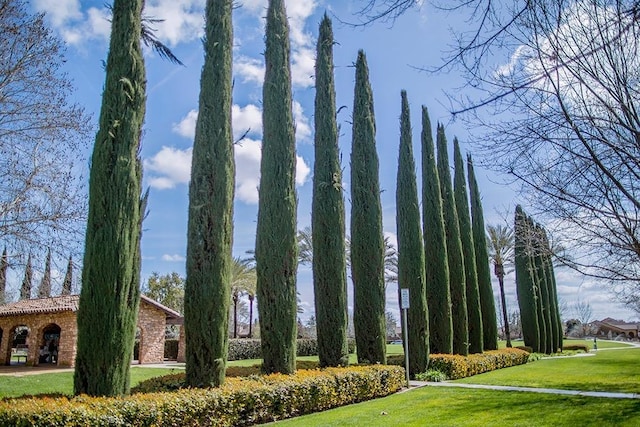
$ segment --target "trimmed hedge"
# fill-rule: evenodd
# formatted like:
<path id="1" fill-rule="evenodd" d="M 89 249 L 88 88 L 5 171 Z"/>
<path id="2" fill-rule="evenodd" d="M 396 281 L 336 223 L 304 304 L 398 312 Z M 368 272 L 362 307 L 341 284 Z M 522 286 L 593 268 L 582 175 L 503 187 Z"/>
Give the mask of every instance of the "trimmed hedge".
<path id="1" fill-rule="evenodd" d="M 401 389 L 405 381 L 404 370 L 396 366 L 373 365 L 357 367 L 299 371 L 294 375 L 275 374 L 266 376 L 245 378 L 229 378 L 221 388 L 211 389 L 184 389 L 169 393 L 138 394 L 122 398 L 105 398 L 89 397 L 85 395 L 74 397 L 8 399 L 0 402 L 0 426 L 23 426 L 242 426 L 268 422 L 389 395 Z"/>
<path id="2" fill-rule="evenodd" d="M 579 345 L 575 344 L 573 345 L 564 345 L 562 349 L 563 353 L 565 351 L 582 351 L 586 353 L 590 352 L 590 348 L 586 345 Z"/>
<path id="3" fill-rule="evenodd" d="M 529 355 L 526 351 L 513 348 L 487 351 L 483 353 L 473 354 L 466 356 L 446 354 L 431 354 L 429 357 L 428 369 L 439 371 L 446 375 L 448 379 L 453 380 L 467 377 L 495 370 L 527 363 Z M 394 355 L 387 358 L 387 363 L 404 366 L 404 355 Z"/>
<path id="4" fill-rule="evenodd" d="M 229 339 L 228 361 L 236 360 L 257 359 L 262 359 L 261 342 L 259 339 Z M 297 356 L 318 356 L 317 339 L 297 339 Z M 355 341 L 352 339 L 348 339 L 348 349 L 350 354 L 355 352 Z"/>

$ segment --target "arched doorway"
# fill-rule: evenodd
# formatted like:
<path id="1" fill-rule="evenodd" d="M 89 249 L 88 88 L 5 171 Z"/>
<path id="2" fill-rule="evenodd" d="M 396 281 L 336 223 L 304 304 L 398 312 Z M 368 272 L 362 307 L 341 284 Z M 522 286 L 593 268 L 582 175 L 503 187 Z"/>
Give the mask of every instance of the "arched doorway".
<path id="1" fill-rule="evenodd" d="M 6 339 L 10 340 L 7 344 L 7 352 L 5 360 L 7 365 L 25 365 L 27 361 L 28 347 L 27 342 L 29 334 L 29 328 L 25 325 L 17 325 L 12 328 L 7 335 Z"/>
<path id="2" fill-rule="evenodd" d="M 38 363 L 58 364 L 58 357 L 61 329 L 59 325 L 53 323 L 44 327 L 39 341 L 39 350 Z"/>

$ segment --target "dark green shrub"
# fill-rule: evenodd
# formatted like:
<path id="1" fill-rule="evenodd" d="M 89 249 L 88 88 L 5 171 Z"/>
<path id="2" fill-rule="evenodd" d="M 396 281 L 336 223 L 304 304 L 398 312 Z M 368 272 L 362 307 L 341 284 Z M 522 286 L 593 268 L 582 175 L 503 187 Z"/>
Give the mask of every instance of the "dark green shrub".
<path id="1" fill-rule="evenodd" d="M 176 339 L 167 339 L 165 340 L 164 349 L 164 358 L 170 360 L 177 360 L 179 341 Z"/>

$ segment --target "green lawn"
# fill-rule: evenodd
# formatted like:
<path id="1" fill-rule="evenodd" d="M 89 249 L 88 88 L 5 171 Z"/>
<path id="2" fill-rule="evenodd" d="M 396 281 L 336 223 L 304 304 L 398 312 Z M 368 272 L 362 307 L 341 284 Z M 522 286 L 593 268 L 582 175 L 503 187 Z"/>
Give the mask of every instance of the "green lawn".
<path id="1" fill-rule="evenodd" d="M 50 373 L 18 376 L 0 375 L 0 397 L 16 397 L 24 395 L 61 393 L 62 394 L 73 395 L 73 372 L 61 372 L 57 373 Z M 154 377 L 182 371 L 173 369 L 132 367 L 130 371 L 131 373 L 131 381 L 132 387 L 142 381 Z"/>
<path id="2" fill-rule="evenodd" d="M 604 340 L 597 340 L 598 349 L 611 348 L 620 348 L 631 347 L 631 345 L 624 342 Z M 564 339 L 564 345 L 586 345 L 589 349 L 593 349 L 593 339 Z M 512 340 L 512 346 L 515 347 L 520 346 L 524 346 L 524 342 L 521 340 Z M 498 341 L 499 348 L 506 348 L 506 341 Z"/>
<path id="3" fill-rule="evenodd" d="M 640 426 L 640 400 L 575 397 L 530 393 L 428 387 L 424 387 L 384 398 L 278 422 L 273 424 L 291 426 L 365 426 L 369 427 L 382 426 L 493 426 Z"/>
<path id="4" fill-rule="evenodd" d="M 543 359 L 528 364 L 486 373 L 459 380 L 455 382 L 482 384 L 539 387 L 578 390 L 640 393 L 640 348 L 629 348 L 631 349 L 609 350 L 599 351 L 592 356 L 570 357 L 565 358 L 557 357 Z"/>

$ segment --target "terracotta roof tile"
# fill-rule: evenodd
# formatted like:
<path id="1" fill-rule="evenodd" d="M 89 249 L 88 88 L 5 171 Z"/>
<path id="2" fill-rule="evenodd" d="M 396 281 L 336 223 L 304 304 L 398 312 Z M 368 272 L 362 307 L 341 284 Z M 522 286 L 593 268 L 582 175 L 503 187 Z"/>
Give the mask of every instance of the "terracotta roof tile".
<path id="1" fill-rule="evenodd" d="M 66 295 L 64 296 L 60 296 L 48 298 L 22 300 L 4 305 L 0 305 L 0 316 L 4 317 L 9 316 L 42 313 L 50 313 L 68 311 L 77 311 L 79 299 L 79 295 Z"/>

